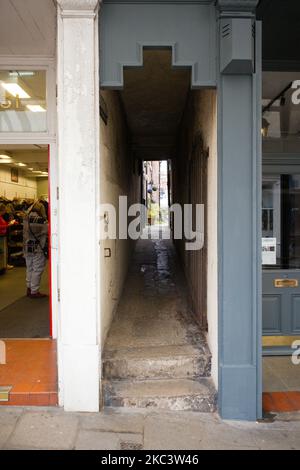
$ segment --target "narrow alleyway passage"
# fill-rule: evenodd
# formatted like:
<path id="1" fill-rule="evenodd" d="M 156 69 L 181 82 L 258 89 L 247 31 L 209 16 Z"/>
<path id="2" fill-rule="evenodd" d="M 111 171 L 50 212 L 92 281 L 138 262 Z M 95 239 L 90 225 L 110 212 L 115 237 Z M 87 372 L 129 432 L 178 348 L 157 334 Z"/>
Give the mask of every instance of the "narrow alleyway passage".
<path id="1" fill-rule="evenodd" d="M 171 240 L 138 240 L 120 304 L 106 342 L 103 367 L 104 385 L 104 405 L 109 406 L 121 406 L 143 408 L 147 407 L 201 411 L 211 411 L 215 410 L 216 396 L 210 375 L 211 356 L 204 335 L 200 330 L 189 309 L 185 281 Z"/>

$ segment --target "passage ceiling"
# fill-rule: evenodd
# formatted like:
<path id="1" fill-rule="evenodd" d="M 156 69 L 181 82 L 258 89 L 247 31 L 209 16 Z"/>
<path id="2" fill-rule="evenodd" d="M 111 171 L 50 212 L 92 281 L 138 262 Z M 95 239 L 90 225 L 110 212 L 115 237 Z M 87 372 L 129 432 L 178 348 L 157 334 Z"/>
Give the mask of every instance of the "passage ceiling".
<path id="1" fill-rule="evenodd" d="M 171 68 L 171 50 L 167 49 L 151 50 L 147 48 L 144 52 L 144 66 L 139 68 L 128 68 L 124 70 L 124 89 L 120 92 L 127 118 L 127 122 L 131 133 L 132 144 L 138 157 L 144 159 L 161 159 L 172 158 L 176 139 L 176 135 L 181 119 L 190 85 L 190 69 L 184 68 Z"/>

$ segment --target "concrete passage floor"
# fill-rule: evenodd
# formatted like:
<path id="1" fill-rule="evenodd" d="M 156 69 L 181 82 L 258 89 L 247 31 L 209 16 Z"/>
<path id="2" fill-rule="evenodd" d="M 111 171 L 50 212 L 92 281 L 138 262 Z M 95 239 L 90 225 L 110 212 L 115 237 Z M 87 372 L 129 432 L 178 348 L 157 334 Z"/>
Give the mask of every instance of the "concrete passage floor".
<path id="1" fill-rule="evenodd" d="M 211 357 L 206 341 L 205 335 L 198 326 L 189 307 L 186 283 L 171 240 L 159 239 L 140 239 L 137 244 L 122 297 L 105 345 L 103 365 L 105 406 L 113 406 L 146 407 L 211 411 L 215 410 L 216 396 L 210 375 Z"/>
<path id="2" fill-rule="evenodd" d="M 171 240 L 142 240 L 138 241 L 118 309 L 108 336 L 105 347 L 106 350 L 127 349 L 141 347 L 153 347 L 194 344 L 198 341 L 203 342 L 204 338 L 188 308 L 186 284 Z"/>
<path id="3" fill-rule="evenodd" d="M 223 421 L 214 413 L 202 413 L 160 410 L 159 412 L 146 410 L 107 409 L 101 413 L 67 413 L 58 408 L 38 408 L 1 407 L 0 412 L 0 449 L 43 449 L 58 450 L 62 449 L 71 450 L 132 450 L 136 449 L 157 450 L 186 450 L 231 449 L 235 450 L 276 449 L 289 450 L 300 449 L 300 413 L 278 415 L 273 423 L 259 423 Z"/>

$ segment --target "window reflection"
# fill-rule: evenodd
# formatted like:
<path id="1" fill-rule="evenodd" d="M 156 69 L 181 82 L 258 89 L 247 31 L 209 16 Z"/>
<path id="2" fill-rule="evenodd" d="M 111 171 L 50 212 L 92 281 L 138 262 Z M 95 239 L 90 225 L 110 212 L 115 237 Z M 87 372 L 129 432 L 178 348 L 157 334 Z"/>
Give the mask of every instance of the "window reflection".
<path id="1" fill-rule="evenodd" d="M 12 70 L 8 71 L 0 70 L 0 132 L 43 132 L 47 131 L 47 113 L 46 90 L 46 71 L 42 70 L 38 71 Z"/>
<path id="2" fill-rule="evenodd" d="M 300 142 L 300 106 L 292 103 L 292 95 L 295 90 L 292 87 L 293 82 L 300 79 L 299 72 L 263 72 L 263 89 L 262 112 L 262 122 L 261 127 L 263 139 L 263 149 L 267 152 L 279 151 L 288 152 L 294 152 L 299 150 Z"/>
<path id="3" fill-rule="evenodd" d="M 262 190 L 262 235 L 263 239 L 274 239 L 274 246 L 276 246 L 276 261 L 264 266 L 272 268 L 276 267 L 280 269 L 300 269 L 300 174 L 296 175 L 280 174 L 282 175 L 264 176 Z"/>

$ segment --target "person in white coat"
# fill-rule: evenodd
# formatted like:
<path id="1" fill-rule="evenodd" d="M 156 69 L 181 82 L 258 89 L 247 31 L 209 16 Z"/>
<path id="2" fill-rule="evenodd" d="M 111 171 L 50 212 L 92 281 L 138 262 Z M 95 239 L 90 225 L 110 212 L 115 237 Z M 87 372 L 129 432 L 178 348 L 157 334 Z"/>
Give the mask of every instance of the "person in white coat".
<path id="1" fill-rule="evenodd" d="M 40 286 L 41 278 L 45 268 L 47 260 L 47 253 L 46 255 L 47 246 L 48 222 L 44 206 L 41 202 L 37 201 L 29 208 L 24 219 L 23 225 L 24 254 L 26 262 L 26 272 L 27 296 L 34 299 L 47 297 L 47 295 L 40 292 Z"/>

